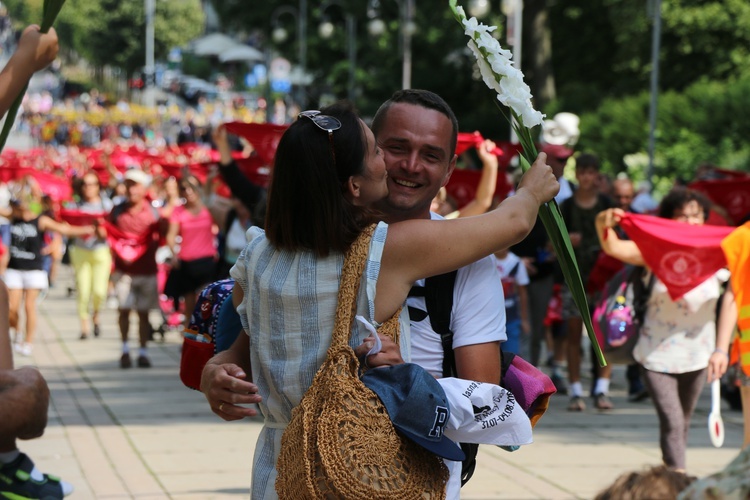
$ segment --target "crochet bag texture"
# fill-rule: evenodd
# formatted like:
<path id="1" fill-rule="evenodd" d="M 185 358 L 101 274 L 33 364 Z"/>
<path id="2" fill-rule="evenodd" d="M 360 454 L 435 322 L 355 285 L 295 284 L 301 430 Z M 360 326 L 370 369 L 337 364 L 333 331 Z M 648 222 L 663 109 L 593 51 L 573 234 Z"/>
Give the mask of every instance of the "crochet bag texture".
<path id="1" fill-rule="evenodd" d="M 277 463 L 276 490 L 280 498 L 289 499 L 444 499 L 448 470 L 440 458 L 396 432 L 385 408 L 378 397 L 359 380 L 359 361 L 348 344 L 356 308 L 356 299 L 374 225 L 357 238 L 346 255 L 342 275 L 332 341 L 325 360 L 298 406 L 293 409 L 290 422 L 283 434 L 281 448 Z M 399 343 L 399 311 L 377 330 L 380 335 L 388 335 Z"/>

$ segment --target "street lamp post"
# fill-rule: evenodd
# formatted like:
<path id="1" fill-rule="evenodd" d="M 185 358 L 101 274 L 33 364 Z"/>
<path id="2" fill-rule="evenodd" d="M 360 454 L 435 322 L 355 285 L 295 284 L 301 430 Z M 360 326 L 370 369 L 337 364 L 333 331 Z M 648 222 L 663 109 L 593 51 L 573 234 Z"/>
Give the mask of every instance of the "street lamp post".
<path id="1" fill-rule="evenodd" d="M 285 40 L 287 35 L 286 30 L 278 25 L 278 20 L 281 15 L 288 14 L 293 15 L 297 23 L 298 63 L 300 70 L 300 74 L 304 77 L 306 72 L 307 54 L 307 0 L 299 0 L 299 9 L 286 5 L 280 6 L 273 11 L 271 16 L 272 36 L 275 41 L 279 42 Z M 298 83 L 298 93 L 297 101 L 303 110 L 307 103 L 307 95 L 304 86 L 304 82 Z"/>
<path id="2" fill-rule="evenodd" d="M 523 9 L 524 5 L 523 0 L 501 0 L 501 10 L 507 19 L 507 42 L 512 48 L 512 58 L 513 66 L 520 71 L 521 69 L 522 47 Z M 481 18 L 490 12 L 490 5 L 489 0 L 470 0 L 468 7 L 469 15 L 474 17 Z M 518 140 L 514 127 L 512 125 L 510 141 L 517 144 Z M 515 162 L 517 157 L 513 157 Z"/>
<path id="3" fill-rule="evenodd" d="M 399 6 L 402 58 L 402 89 L 411 89 L 412 71 L 412 37 L 415 31 L 414 17 L 415 5 L 415 0 L 395 0 Z M 386 28 L 385 24 L 379 16 L 380 0 L 370 0 L 368 7 L 368 16 L 370 19 L 368 26 L 368 30 L 372 36 L 377 36 L 383 33 Z"/>
<path id="4" fill-rule="evenodd" d="M 344 13 L 347 35 L 347 48 L 349 67 L 348 90 L 347 94 L 349 100 L 353 102 L 356 98 L 356 53 L 357 49 L 356 40 L 356 21 L 354 15 L 345 11 Z M 333 26 L 325 13 L 326 9 L 334 5 L 338 5 L 343 11 L 345 6 L 338 0 L 326 0 L 321 7 L 321 12 L 323 12 L 323 21 L 319 27 L 319 33 L 323 39 L 330 37 L 333 32 Z"/>
<path id="5" fill-rule="evenodd" d="M 508 22 L 507 35 L 507 43 L 512 46 L 513 60 L 513 66 L 520 71 L 521 69 L 522 47 L 523 0 L 502 0 L 501 7 L 502 11 L 507 17 Z M 511 143 L 517 143 L 518 139 L 514 126 L 511 126 L 511 134 L 510 139 Z"/>
<path id="6" fill-rule="evenodd" d="M 144 5 L 146 25 L 144 83 L 144 105 L 152 109 L 155 105 L 154 84 L 155 69 L 154 44 L 155 31 L 154 28 L 155 0 L 144 0 Z"/>
<path id="7" fill-rule="evenodd" d="M 402 30 L 403 44 L 402 80 L 402 89 L 410 89 L 412 77 L 412 51 L 411 42 L 414 29 L 413 17 L 414 15 L 414 0 L 401 0 L 404 9 Z"/>
<path id="8" fill-rule="evenodd" d="M 654 23 L 652 33 L 652 68 L 650 86 L 649 131 L 648 154 L 648 169 L 646 179 L 653 186 L 653 179 L 655 166 L 654 164 L 656 141 L 656 125 L 659 75 L 659 61 L 661 34 L 661 0 L 654 0 L 653 5 Z"/>

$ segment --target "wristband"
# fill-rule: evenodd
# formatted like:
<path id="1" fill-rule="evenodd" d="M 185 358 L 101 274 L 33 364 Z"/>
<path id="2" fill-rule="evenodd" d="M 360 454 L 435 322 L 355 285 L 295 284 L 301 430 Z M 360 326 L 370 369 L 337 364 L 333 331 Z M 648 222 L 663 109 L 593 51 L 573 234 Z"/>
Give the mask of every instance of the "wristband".
<path id="1" fill-rule="evenodd" d="M 728 358 L 729 358 L 729 353 L 721 349 L 718 348 L 714 350 L 713 353 L 718 353 L 722 354 Z"/>

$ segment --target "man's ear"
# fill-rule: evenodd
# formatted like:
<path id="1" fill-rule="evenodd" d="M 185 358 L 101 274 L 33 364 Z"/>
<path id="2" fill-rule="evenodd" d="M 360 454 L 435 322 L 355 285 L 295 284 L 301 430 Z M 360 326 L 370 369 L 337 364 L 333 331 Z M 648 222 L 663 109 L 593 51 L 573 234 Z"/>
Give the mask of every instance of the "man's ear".
<path id="1" fill-rule="evenodd" d="M 441 185 L 441 187 L 443 187 L 447 185 L 454 170 L 457 162 L 458 155 L 454 154 L 452 158 L 449 163 L 446 174 Z"/>

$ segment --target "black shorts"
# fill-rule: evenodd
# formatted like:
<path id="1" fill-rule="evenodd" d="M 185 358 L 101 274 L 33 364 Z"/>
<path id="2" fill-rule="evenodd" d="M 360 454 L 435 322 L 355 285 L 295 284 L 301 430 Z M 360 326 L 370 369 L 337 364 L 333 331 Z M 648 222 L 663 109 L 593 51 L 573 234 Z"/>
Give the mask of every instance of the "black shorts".
<path id="1" fill-rule="evenodd" d="M 189 261 L 179 261 L 179 266 L 171 270 L 165 284 L 164 294 L 169 297 L 176 298 L 182 297 L 187 293 L 200 291 L 207 284 L 213 281 L 216 271 L 216 261 L 212 256 Z"/>

